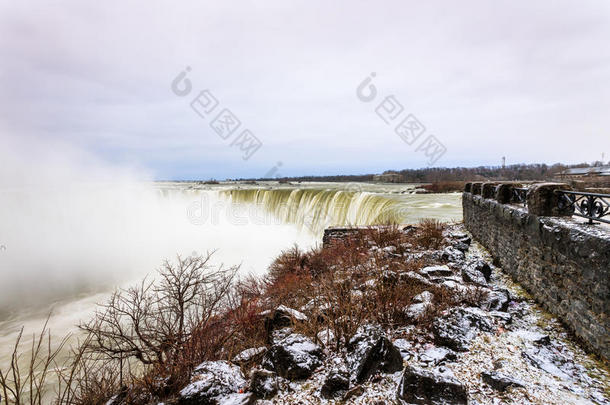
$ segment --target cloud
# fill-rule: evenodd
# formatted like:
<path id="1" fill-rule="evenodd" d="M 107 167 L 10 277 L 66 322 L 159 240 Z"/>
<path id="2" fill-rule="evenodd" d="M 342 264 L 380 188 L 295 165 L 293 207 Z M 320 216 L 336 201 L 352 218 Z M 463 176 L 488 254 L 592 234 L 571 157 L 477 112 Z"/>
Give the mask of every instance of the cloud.
<path id="1" fill-rule="evenodd" d="M 610 152 L 608 139 L 610 96 L 610 6 L 605 1 L 564 2 L 465 1 L 457 3 L 388 1 L 373 3 L 363 1 L 232 3 L 206 2 L 156 3 L 108 2 L 84 5 L 73 0 L 56 5 L 4 2 L 0 3 L 0 120 L 8 137 L 57 142 L 84 149 L 101 159 L 148 168 L 156 178 L 259 177 L 280 160 L 286 175 L 316 173 L 355 173 L 426 165 L 425 157 L 403 142 L 374 114 L 374 106 L 358 102 L 354 88 L 371 72 L 377 72 L 376 84 L 381 96 L 392 94 L 447 146 L 447 154 L 437 163 L 445 166 L 498 164 L 502 155 L 510 162 L 573 162 L 598 160 L 602 151 Z M 190 78 L 196 90 L 208 88 L 263 142 L 263 146 L 249 162 L 210 129 L 208 121 L 195 116 L 185 100 L 170 93 L 170 81 L 187 65 L 192 67 Z"/>

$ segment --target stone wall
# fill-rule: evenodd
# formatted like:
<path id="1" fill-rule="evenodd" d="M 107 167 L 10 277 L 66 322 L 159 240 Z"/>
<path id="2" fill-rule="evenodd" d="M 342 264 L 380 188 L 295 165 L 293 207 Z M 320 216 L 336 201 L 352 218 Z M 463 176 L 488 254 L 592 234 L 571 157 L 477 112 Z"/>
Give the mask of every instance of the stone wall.
<path id="1" fill-rule="evenodd" d="M 583 220 L 577 221 L 565 217 L 540 215 L 571 215 L 571 212 L 558 212 L 540 200 L 553 195 L 549 190 L 563 187 L 557 184 L 530 187 L 527 199 L 532 205 L 531 212 L 521 204 L 503 204 L 496 200 L 507 201 L 506 185 L 495 186 L 498 193 L 490 198 L 484 198 L 481 194 L 485 189 L 485 196 L 491 196 L 488 187 L 474 183 L 467 185 L 463 194 L 463 215 L 465 225 L 477 240 L 489 250 L 497 264 L 532 294 L 546 309 L 560 318 L 588 348 L 608 361 L 610 357 L 610 270 L 610 233 L 607 226 L 582 224 Z M 537 195 L 533 195 L 532 190 L 541 189 Z"/>

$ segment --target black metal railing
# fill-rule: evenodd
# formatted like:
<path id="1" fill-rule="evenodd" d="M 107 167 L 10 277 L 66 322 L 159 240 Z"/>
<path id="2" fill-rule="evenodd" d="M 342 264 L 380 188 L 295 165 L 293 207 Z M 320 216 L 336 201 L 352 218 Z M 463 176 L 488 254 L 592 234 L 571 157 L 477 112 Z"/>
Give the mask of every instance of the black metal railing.
<path id="1" fill-rule="evenodd" d="M 513 193 L 513 201 L 516 202 L 521 203 L 525 206 L 526 206 L 527 200 L 527 194 L 528 188 L 523 188 L 515 187 L 512 189 Z"/>
<path id="2" fill-rule="evenodd" d="M 560 195 L 559 203 L 561 209 L 572 207 L 574 208 L 574 215 L 588 219 L 588 223 L 592 224 L 596 221 L 610 224 L 610 220 L 602 217 L 610 216 L 610 194 L 604 194 L 585 192 L 572 191 L 556 190 Z"/>

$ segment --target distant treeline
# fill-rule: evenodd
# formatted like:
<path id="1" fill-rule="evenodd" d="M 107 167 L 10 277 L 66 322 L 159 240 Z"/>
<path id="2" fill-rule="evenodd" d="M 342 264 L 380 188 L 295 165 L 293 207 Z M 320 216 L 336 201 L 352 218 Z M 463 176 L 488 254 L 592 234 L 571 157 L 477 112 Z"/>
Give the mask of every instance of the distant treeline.
<path id="1" fill-rule="evenodd" d="M 573 165 L 555 164 L 551 165 L 543 164 L 514 164 L 503 167 L 499 166 L 460 167 L 450 168 L 430 168 L 395 170 L 388 170 L 382 174 L 402 174 L 401 182 L 410 183 L 422 183 L 481 180 L 548 180 L 558 177 L 561 172 L 568 168 L 597 166 L 602 165 L 601 161 L 593 164 L 584 163 Z M 375 174 L 355 175 L 307 176 L 272 178 L 246 179 L 236 179 L 240 180 L 279 180 L 283 182 L 297 182 L 301 181 L 312 182 L 326 181 L 331 182 L 366 182 L 375 180 Z"/>

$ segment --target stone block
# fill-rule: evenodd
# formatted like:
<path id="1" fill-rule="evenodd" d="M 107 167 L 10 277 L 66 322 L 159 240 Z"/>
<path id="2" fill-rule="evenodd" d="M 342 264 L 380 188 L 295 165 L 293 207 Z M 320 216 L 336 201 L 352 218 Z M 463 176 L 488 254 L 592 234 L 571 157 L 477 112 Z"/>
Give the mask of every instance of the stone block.
<path id="1" fill-rule="evenodd" d="M 527 194 L 527 202 L 528 212 L 533 215 L 540 216 L 573 216 L 574 208 L 560 203 L 561 195 L 555 191 L 562 190 L 571 190 L 571 187 L 563 183 L 538 183 L 540 184 L 535 184 L 530 187 Z"/>

